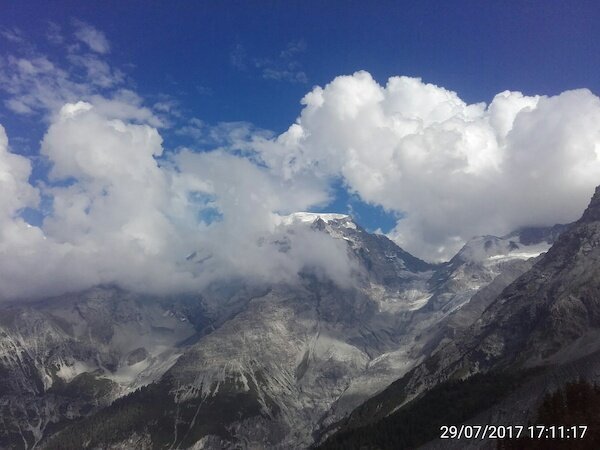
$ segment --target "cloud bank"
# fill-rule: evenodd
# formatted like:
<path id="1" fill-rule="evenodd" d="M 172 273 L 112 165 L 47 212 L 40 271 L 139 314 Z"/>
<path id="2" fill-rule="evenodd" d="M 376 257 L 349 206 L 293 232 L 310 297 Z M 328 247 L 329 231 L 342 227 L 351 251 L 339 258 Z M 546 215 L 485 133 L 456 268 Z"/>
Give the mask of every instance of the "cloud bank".
<path id="1" fill-rule="evenodd" d="M 481 234 L 503 234 L 520 227 L 567 223 L 578 218 L 587 204 L 595 186 L 600 183 L 600 99 L 587 89 L 568 91 L 556 96 L 526 96 L 518 92 L 505 91 L 496 95 L 490 104 L 467 104 L 454 92 L 410 77 L 391 77 L 385 86 L 380 85 L 365 71 L 337 78 L 325 87 L 316 87 L 302 99 L 303 109 L 296 123 L 276 139 L 255 143 L 256 150 L 271 169 L 289 180 L 308 171 L 322 177 L 342 177 L 348 189 L 365 201 L 404 215 L 390 235 L 405 249 L 427 259 L 440 260 L 450 258 L 468 238 Z"/>
<path id="2" fill-rule="evenodd" d="M 216 280 L 243 276 L 261 282 L 293 282 L 305 267 L 310 266 L 341 283 L 347 283 L 353 267 L 347 258 L 344 245 L 306 227 L 280 227 L 275 212 L 291 212 L 326 200 L 326 188 L 313 178 L 282 180 L 247 159 L 219 151 L 200 153 L 184 150 L 173 154 L 160 166 L 157 161 L 163 151 L 161 137 L 156 129 L 146 124 L 136 124 L 109 117 L 89 103 L 66 104 L 55 117 L 41 144 L 41 152 L 52 164 L 48 182 L 38 188 L 29 184 L 30 164 L 29 159 L 9 152 L 4 129 L 0 129 L 0 188 L 3 193 L 0 208 L 2 227 L 0 239 L 0 294 L 1 298 L 36 297 L 76 290 L 102 283 L 117 283 L 124 287 L 142 292 L 163 293 L 199 289 Z M 39 228 L 29 225 L 18 214 L 24 207 L 36 207 L 41 195 L 52 198 L 52 210 Z M 215 222 L 206 215 L 215 210 L 220 217 Z"/>
<path id="3" fill-rule="evenodd" d="M 0 83 L 6 108 L 18 116 L 39 117 L 45 128 L 38 155 L 51 167 L 43 178 L 32 178 L 32 159 L 11 152 L 5 129 L 0 126 L 0 299 L 37 298 L 111 282 L 141 292 L 164 293 L 199 289 L 216 280 L 237 276 L 265 282 L 293 282 L 307 266 L 341 284 L 349 283 L 357 268 L 347 256 L 345 245 L 299 225 L 280 226 L 280 215 L 328 205 L 341 178 L 345 187 L 366 202 L 380 206 L 400 217 L 390 236 L 415 255 L 432 260 L 449 259 L 472 235 L 505 234 L 519 227 L 571 222 L 579 217 L 600 179 L 600 99 L 586 89 L 569 91 L 556 96 L 530 96 L 508 91 L 497 94 L 489 104 L 466 104 L 455 92 L 409 77 L 392 77 L 382 87 L 366 71 L 336 78 L 326 86 L 313 88 L 302 100 L 303 107 L 296 122 L 280 136 L 241 122 L 212 126 L 197 118 L 187 118 L 161 103 L 148 108 L 143 98 L 127 87 L 127 78 L 104 59 L 111 47 L 103 34 L 92 33 L 86 24 L 75 23 L 74 39 L 85 43 L 93 53 L 74 47 L 63 36 L 55 43 L 66 46 L 68 69 L 42 54 L 10 55 L 0 60 Z M 205 149 L 166 149 L 162 136 L 168 126 Z M 27 207 L 42 212 L 43 222 L 35 227 L 22 218 Z"/>

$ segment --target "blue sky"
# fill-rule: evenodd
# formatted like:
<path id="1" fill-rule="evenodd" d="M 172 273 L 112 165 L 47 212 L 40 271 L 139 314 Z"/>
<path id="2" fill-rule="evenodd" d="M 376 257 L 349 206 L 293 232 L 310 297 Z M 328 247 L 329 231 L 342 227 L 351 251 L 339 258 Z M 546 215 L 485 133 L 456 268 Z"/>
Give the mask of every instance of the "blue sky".
<path id="1" fill-rule="evenodd" d="M 508 89 L 530 94 L 556 94 L 568 89 L 586 87 L 597 93 L 600 89 L 598 71 L 600 60 L 598 23 L 600 8 L 596 2 L 538 1 L 491 2 L 470 1 L 366 2 L 244 2 L 142 2 L 138 1 L 68 2 L 5 2 L 0 19 L 0 27 L 6 32 L 16 31 L 38 50 L 58 60 L 65 57 L 61 49 L 47 41 L 50 23 L 57 25 L 65 34 L 78 19 L 104 32 L 110 44 L 109 62 L 125 72 L 129 85 L 150 103 L 166 99 L 177 104 L 182 116 L 199 118 L 207 124 L 241 121 L 252 123 L 255 127 L 281 133 L 295 120 L 300 110 L 299 100 L 315 85 L 324 85 L 339 75 L 366 69 L 380 84 L 393 75 L 415 76 L 455 91 L 468 103 L 489 102 L 496 93 Z M 9 135 L 18 139 L 12 143 L 13 151 L 34 153 L 44 130 L 34 117 L 17 117 L 4 109 L 1 116 Z M 368 228 L 389 230 L 395 222 L 395 215 L 385 214 L 382 208 L 371 208 L 356 197 L 338 189 L 339 194 L 332 204 L 320 209 L 344 210 L 352 202 L 354 212 Z M 167 148 L 195 144 L 175 134 L 177 124 L 162 131 Z M 0 48 L 4 53 L 19 43 L 4 38 Z M 19 137 L 32 140 L 27 149 L 19 149 Z"/>
<path id="2" fill-rule="evenodd" d="M 142 93 L 155 94 L 162 92 L 176 96 L 194 114 L 210 122 L 248 120 L 260 127 L 281 131 L 297 117 L 299 100 L 312 85 L 323 85 L 338 75 L 365 69 L 381 82 L 393 75 L 419 76 L 430 82 L 457 91 L 467 102 L 488 101 L 496 93 L 509 88 L 527 93 L 555 94 L 570 88 L 587 87 L 598 92 L 599 43 L 597 22 L 600 17 L 600 6 L 594 1 L 519 1 L 497 2 L 464 1 L 372 2 L 244 2 L 142 2 L 138 1 L 68 2 L 28 2 L 4 3 L 0 23 L 4 29 L 16 27 L 42 47 L 48 20 L 66 28 L 73 18 L 84 20 L 105 32 L 112 46 L 111 59 L 120 66 L 132 65 L 129 73 Z M 290 44 L 302 42 L 304 47 L 291 57 L 306 76 L 306 82 L 278 82 L 263 77 L 260 69 L 253 67 L 253 60 L 268 59 L 281 66 L 281 53 Z M 240 48 L 246 67 L 243 71 L 231 64 L 231 55 Z"/>

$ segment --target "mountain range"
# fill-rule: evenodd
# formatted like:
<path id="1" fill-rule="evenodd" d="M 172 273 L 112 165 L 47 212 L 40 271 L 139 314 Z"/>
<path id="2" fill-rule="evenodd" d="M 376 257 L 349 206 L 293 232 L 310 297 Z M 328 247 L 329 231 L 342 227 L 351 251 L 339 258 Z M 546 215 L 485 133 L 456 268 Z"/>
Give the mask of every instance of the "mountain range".
<path id="1" fill-rule="evenodd" d="M 264 283 L 233 276 L 226 282 L 213 283 L 197 293 L 153 297 L 123 290 L 118 286 L 102 286 L 53 298 L 0 304 L 0 448 L 101 448 L 124 449 L 135 448 L 409 448 L 458 448 L 495 446 L 495 442 L 437 441 L 442 419 L 459 423 L 523 424 L 532 421 L 545 395 L 579 378 L 595 381 L 600 375 L 600 187 L 580 220 L 570 225 L 519 229 L 503 237 L 481 236 L 471 239 L 448 263 L 431 264 L 414 257 L 383 235 L 368 233 L 348 216 L 335 214 L 297 213 L 282 219 L 283 233 L 271 242 L 285 252 L 292 241 L 285 236 L 301 226 L 310 234 L 342 241 L 356 269 L 351 284 L 342 285 L 307 266 L 296 282 Z M 415 422 L 424 431 L 404 433 L 404 425 Z M 460 408 L 439 407 L 449 398 Z"/>

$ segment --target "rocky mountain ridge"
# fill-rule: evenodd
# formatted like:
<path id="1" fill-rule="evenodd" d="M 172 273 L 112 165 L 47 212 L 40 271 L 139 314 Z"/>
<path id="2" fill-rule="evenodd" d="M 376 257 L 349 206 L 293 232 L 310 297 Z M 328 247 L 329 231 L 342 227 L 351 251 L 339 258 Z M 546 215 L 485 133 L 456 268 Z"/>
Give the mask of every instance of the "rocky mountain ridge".
<path id="1" fill-rule="evenodd" d="M 301 448 L 309 446 L 356 407 L 428 357 L 442 342 L 477 316 L 478 308 L 468 308 L 474 295 L 488 298 L 530 267 L 528 258 L 550 247 L 548 234 L 524 244 L 519 236 L 475 238 L 453 260 L 443 265 L 431 265 L 412 256 L 381 235 L 370 235 L 347 216 L 303 213 L 287 217 L 284 222 L 301 223 L 315 233 L 325 233 L 346 243 L 349 255 L 361 269 L 354 287 L 342 287 L 305 271 L 299 284 L 246 285 L 243 281 L 211 286 L 197 296 L 167 299 L 146 299 L 112 288 L 101 288 L 29 308 L 13 307 L 14 317 L 37 313 L 39 325 L 23 327 L 17 322 L 4 321 L 1 345 L 6 356 L 1 360 L 8 381 L 0 401 L 4 409 L 0 445 L 28 448 L 41 444 L 50 446 L 73 431 L 69 428 L 49 441 L 44 440 L 73 420 L 81 430 L 99 416 L 107 423 L 122 414 L 113 408 L 102 409 L 117 397 L 136 391 L 115 404 L 137 411 L 136 406 L 160 397 L 164 407 L 154 413 L 157 426 L 117 430 L 109 436 L 84 436 L 87 443 L 145 448 L 162 442 L 174 448 L 217 448 L 256 445 L 275 448 Z M 84 402 L 78 407 L 71 399 L 76 389 L 87 389 Z M 45 399 L 59 386 L 65 394 L 48 404 Z M 43 345 L 36 344 L 46 327 L 59 338 L 43 338 Z M 28 394 L 36 407 L 18 405 Z M 14 354 L 30 358 L 24 365 Z M 19 346 L 9 347 L 19 335 Z M 28 380 L 24 386 L 18 385 L 20 379 Z"/>
<path id="2" fill-rule="evenodd" d="M 518 277 L 490 300 L 484 296 L 484 304 L 478 306 L 479 312 L 469 326 L 460 328 L 449 340 L 443 336 L 425 359 L 386 389 L 356 409 L 340 427 L 343 431 L 329 442 L 350 442 L 355 432 L 369 424 L 392 423 L 396 415 L 424 400 L 427 392 L 434 387 L 457 380 L 469 380 L 476 374 L 535 374 L 531 382 L 512 393 L 523 399 L 519 410 L 521 414 L 512 414 L 513 423 L 524 423 L 533 418 L 532 414 L 545 392 L 567 381 L 575 381 L 579 375 L 593 381 L 598 381 L 598 372 L 586 369 L 597 367 L 600 341 L 600 186 L 581 218 L 562 233 L 547 252 L 536 259 L 531 268 Z M 480 414 L 494 418 L 499 423 L 510 423 L 506 402 Z M 461 315 L 481 303 L 482 290 L 457 314 Z M 437 443 L 444 448 L 452 444 Z M 537 389 L 527 388 L 533 382 Z M 453 443 L 458 449 L 463 443 Z"/>

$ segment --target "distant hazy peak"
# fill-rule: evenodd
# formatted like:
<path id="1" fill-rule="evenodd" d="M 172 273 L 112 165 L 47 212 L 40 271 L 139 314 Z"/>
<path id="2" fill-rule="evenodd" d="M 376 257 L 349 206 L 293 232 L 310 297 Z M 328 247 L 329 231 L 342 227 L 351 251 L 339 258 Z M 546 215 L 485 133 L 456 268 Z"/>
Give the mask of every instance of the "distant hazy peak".
<path id="1" fill-rule="evenodd" d="M 516 232 L 504 237 L 498 237 L 489 235 L 483 236 L 477 236 L 467 241 L 463 247 L 451 261 L 463 263 L 467 262 L 474 263 L 481 263 L 485 261 L 498 261 L 508 259 L 526 259 L 537 256 L 547 251 L 551 247 L 553 240 L 544 228 L 539 230 L 540 239 L 530 240 L 521 239 L 520 233 Z"/>

